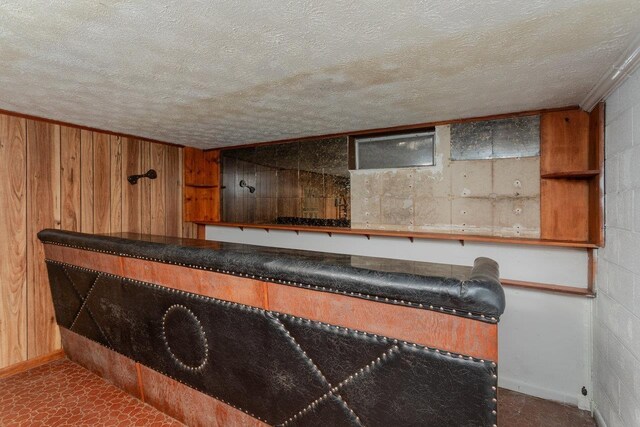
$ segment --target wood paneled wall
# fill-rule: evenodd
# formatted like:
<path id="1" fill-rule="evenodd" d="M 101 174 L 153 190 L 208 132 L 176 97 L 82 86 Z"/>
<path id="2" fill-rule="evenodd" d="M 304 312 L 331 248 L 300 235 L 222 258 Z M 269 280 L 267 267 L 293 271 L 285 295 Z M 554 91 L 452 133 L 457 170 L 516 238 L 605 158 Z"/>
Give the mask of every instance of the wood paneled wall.
<path id="1" fill-rule="evenodd" d="M 59 337 L 52 306 L 42 246 L 35 236 L 43 227 L 97 233 L 129 231 L 165 235 L 195 237 L 196 229 L 192 224 L 182 224 L 182 148 L 54 124 L 47 122 L 0 114 L 0 368 L 49 353 L 59 348 Z M 144 173 L 151 168 L 156 169 L 159 177 L 155 180 L 142 179 L 135 185 L 128 184 L 127 175 Z"/>

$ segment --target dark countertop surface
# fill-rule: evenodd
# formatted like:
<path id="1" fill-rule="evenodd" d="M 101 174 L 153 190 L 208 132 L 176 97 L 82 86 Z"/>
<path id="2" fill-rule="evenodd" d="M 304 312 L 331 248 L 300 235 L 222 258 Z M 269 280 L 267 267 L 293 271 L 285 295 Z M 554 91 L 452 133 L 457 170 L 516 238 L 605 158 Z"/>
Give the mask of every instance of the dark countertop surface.
<path id="1" fill-rule="evenodd" d="M 336 292 L 391 303 L 445 311 L 458 315 L 471 316 L 480 320 L 496 322 L 505 309 L 504 293 L 499 281 L 498 264 L 487 258 L 477 258 L 473 267 L 329 253 L 192 239 L 130 233 L 121 233 L 106 235 L 87 234 L 48 229 L 41 231 L 38 236 L 43 242 L 63 245 L 174 264 L 183 264 L 236 275 L 248 275 L 293 286 L 318 286 L 320 291 Z"/>

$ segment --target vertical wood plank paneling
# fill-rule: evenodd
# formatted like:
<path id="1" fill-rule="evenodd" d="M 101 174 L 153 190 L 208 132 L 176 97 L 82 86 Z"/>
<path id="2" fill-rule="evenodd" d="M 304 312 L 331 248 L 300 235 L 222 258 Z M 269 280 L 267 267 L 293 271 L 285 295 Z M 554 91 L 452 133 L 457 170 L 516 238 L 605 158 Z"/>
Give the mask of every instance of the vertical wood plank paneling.
<path id="1" fill-rule="evenodd" d="M 165 176 L 166 174 L 166 194 L 165 198 L 166 212 L 166 235 L 181 237 L 182 235 L 182 150 L 177 147 L 167 146 L 166 151 Z"/>
<path id="2" fill-rule="evenodd" d="M 151 197 L 152 189 L 151 191 L 152 180 L 146 178 L 139 181 L 137 185 L 140 187 L 141 197 L 141 232 L 145 234 L 151 234 Z M 141 158 L 142 168 L 136 173 L 140 174 L 145 173 L 151 168 L 150 147 L 150 143 L 146 141 L 141 141 Z"/>
<path id="3" fill-rule="evenodd" d="M 81 197 L 81 130 L 63 125 L 60 129 L 61 177 L 61 195 L 62 199 L 61 212 L 61 228 L 65 230 L 76 231 L 80 231 Z"/>
<path id="4" fill-rule="evenodd" d="M 154 181 L 149 180 L 150 192 L 150 210 L 149 214 L 151 222 L 150 227 L 150 233 L 157 235 L 167 235 L 166 224 L 167 224 L 166 211 L 166 198 L 167 176 L 165 164 L 166 162 L 167 146 L 159 144 L 150 144 L 150 152 L 149 156 L 150 164 L 149 166 L 158 172 L 158 177 Z"/>
<path id="5" fill-rule="evenodd" d="M 55 321 L 44 258 L 43 246 L 37 239 L 37 232 L 44 228 L 60 228 L 60 126 L 32 120 L 27 120 L 27 255 L 27 296 L 28 318 L 27 333 L 28 357 L 32 358 L 49 353 L 59 347 L 59 334 Z"/>
<path id="6" fill-rule="evenodd" d="M 94 221 L 94 233 L 110 233 L 110 212 L 111 196 L 110 191 L 111 179 L 110 175 L 111 171 L 110 160 L 111 156 L 110 143 L 110 137 L 106 134 L 94 132 L 93 136 L 94 172 L 94 195 L 93 193 L 94 205 L 93 213 Z"/>
<path id="7" fill-rule="evenodd" d="M 93 175 L 94 162 L 93 149 L 93 133 L 89 131 L 81 130 L 81 212 L 80 216 L 81 220 L 81 231 L 87 233 L 92 233 L 94 228 L 93 207 L 94 202 L 93 185 L 94 178 Z"/>
<path id="8" fill-rule="evenodd" d="M 27 356 L 27 277 L 26 254 L 27 249 L 26 218 L 27 203 L 26 172 L 26 119 L 0 115 L 0 206 L 3 212 L 0 221 L 0 368 L 26 360 Z"/>
<path id="9" fill-rule="evenodd" d="M 111 210 L 110 215 L 111 225 L 110 223 L 111 232 L 118 232 L 122 231 L 122 201 L 123 197 L 122 162 L 122 137 L 112 135 L 110 138 L 111 157 L 110 162 L 111 169 L 110 174 L 110 188 L 111 192 L 110 194 L 111 202 L 110 206 Z"/>
<path id="10" fill-rule="evenodd" d="M 197 233 L 198 229 L 197 224 L 196 224 L 192 222 L 184 222 L 183 225 L 183 233 L 182 237 L 187 238 L 197 238 Z"/>
<path id="11" fill-rule="evenodd" d="M 59 335 L 55 320 L 41 242 L 37 241 L 37 232 L 45 228 L 61 228 L 67 230 L 102 233 L 128 231 L 180 236 L 183 232 L 182 213 L 182 149 L 94 132 L 0 114 L 0 259 L 0 368 L 49 353 L 59 348 Z M 157 181 L 141 180 L 138 185 L 131 185 L 126 181 L 127 175 L 146 172 L 151 167 L 158 171 Z M 197 234 L 197 225 L 188 223 L 183 229 L 194 238 Z"/>
<path id="12" fill-rule="evenodd" d="M 127 176 L 134 174 L 139 174 L 142 167 L 142 147 L 139 140 L 128 138 L 123 138 L 122 157 L 123 166 L 122 183 L 123 187 L 122 212 L 122 231 L 131 232 L 142 232 L 141 211 L 141 185 L 132 185 L 127 182 Z"/>

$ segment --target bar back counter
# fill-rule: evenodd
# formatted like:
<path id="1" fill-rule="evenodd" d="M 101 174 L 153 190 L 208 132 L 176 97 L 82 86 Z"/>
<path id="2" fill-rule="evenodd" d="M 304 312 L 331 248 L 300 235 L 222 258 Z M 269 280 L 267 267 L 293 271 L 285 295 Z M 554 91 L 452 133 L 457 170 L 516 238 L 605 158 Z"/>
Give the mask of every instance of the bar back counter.
<path id="1" fill-rule="evenodd" d="M 43 243 L 56 316 L 67 356 L 159 409 L 190 425 L 377 426 L 496 426 L 497 422 L 497 323 L 506 306 L 495 261 L 479 257 L 471 267 L 403 261 L 134 234 L 95 235 L 44 229 L 38 236 Z"/>

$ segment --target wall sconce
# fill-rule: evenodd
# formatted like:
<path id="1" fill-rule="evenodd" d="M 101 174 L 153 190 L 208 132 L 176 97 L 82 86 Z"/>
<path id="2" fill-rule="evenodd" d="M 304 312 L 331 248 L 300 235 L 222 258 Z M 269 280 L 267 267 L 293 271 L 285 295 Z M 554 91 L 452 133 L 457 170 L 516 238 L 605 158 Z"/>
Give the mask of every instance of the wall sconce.
<path id="1" fill-rule="evenodd" d="M 129 175 L 127 179 L 129 183 L 133 185 L 137 183 L 140 178 L 147 178 L 152 179 L 152 180 L 157 178 L 157 172 L 153 169 L 149 169 L 145 174 L 137 175 Z"/>
<path id="2" fill-rule="evenodd" d="M 243 188 L 248 188 L 250 193 L 254 193 L 255 191 L 255 187 L 245 184 L 247 183 L 243 180 L 242 179 L 239 183 L 239 186 Z"/>

